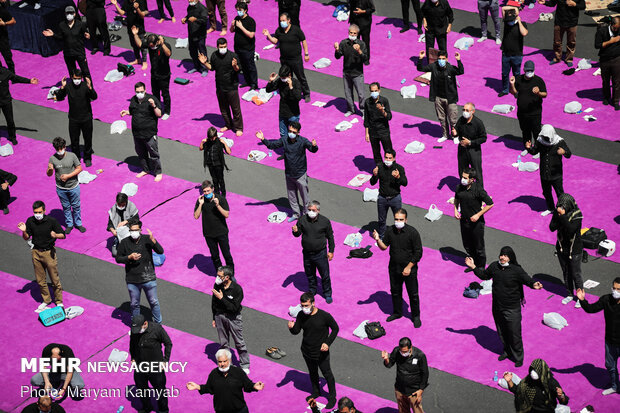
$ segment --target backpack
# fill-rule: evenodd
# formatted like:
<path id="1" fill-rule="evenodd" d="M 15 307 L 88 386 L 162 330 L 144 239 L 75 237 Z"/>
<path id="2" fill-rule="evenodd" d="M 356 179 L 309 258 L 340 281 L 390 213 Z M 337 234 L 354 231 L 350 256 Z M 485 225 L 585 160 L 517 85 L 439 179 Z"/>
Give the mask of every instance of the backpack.
<path id="1" fill-rule="evenodd" d="M 386 335 L 385 329 L 381 326 L 380 322 L 367 322 L 364 328 L 367 335 L 369 339 L 373 340 L 383 336 Z"/>
<path id="2" fill-rule="evenodd" d="M 368 258 L 372 257 L 373 254 L 369 247 L 365 247 L 367 248 L 358 248 L 350 250 L 349 253 L 348 259 L 353 258 Z"/>
<path id="3" fill-rule="evenodd" d="M 463 296 L 467 298 L 471 298 L 476 299 L 479 295 L 481 289 L 482 291 L 482 286 L 478 283 L 477 282 L 473 282 L 469 284 L 469 286 L 464 289 Z"/>
<path id="4" fill-rule="evenodd" d="M 122 73 L 125 77 L 135 74 L 135 68 L 132 66 L 127 64 L 119 63 L 117 65 L 117 70 Z"/>
<path id="5" fill-rule="evenodd" d="M 39 318 L 43 325 L 47 327 L 64 321 L 66 317 L 65 312 L 63 307 L 59 306 L 55 306 L 55 307 L 47 309 L 39 313 Z"/>
<path id="6" fill-rule="evenodd" d="M 588 229 L 584 234 L 583 232 L 582 239 L 583 247 L 589 249 L 597 249 L 600 242 L 606 240 L 607 236 L 604 230 L 597 228 L 592 227 Z"/>

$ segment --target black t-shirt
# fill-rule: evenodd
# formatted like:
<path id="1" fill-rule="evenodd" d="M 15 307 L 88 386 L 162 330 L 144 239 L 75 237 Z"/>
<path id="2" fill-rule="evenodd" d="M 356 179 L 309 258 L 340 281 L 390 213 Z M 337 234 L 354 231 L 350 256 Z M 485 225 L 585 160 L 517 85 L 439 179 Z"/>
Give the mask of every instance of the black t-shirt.
<path id="1" fill-rule="evenodd" d="M 151 63 L 151 76 L 155 78 L 162 79 L 167 78 L 171 76 L 170 64 L 169 63 L 170 57 L 166 55 L 161 47 L 157 47 L 156 49 L 151 49 L 149 46 L 149 56 Z M 171 51 L 172 49 L 169 43 L 164 42 L 165 46 Z M 146 44 L 146 39 L 144 39 L 142 44 Z"/>
<path id="2" fill-rule="evenodd" d="M 26 220 L 26 233 L 32 237 L 32 242 L 34 245 L 35 249 L 42 249 L 46 250 L 54 247 L 55 241 L 56 239 L 50 236 L 51 231 L 64 234 L 64 232 L 56 219 L 50 216 L 46 215 L 40 220 L 35 219 L 33 215 Z"/>
<path id="3" fill-rule="evenodd" d="M 455 198 L 459 203 L 461 211 L 461 222 L 470 222 L 471 217 L 481 211 L 483 201 L 488 206 L 493 204 L 492 200 L 482 186 L 481 186 L 476 182 L 474 182 L 469 189 L 461 184 L 457 188 L 455 194 Z M 477 220 L 480 222 L 484 222 L 484 214 Z"/>
<path id="4" fill-rule="evenodd" d="M 8 0 L 4 3 L 0 3 L 0 19 L 5 22 L 9 22 L 13 18 L 9 10 L 9 4 Z M 0 40 L 8 40 L 8 31 L 7 26 L 3 25 L 4 26 L 0 26 Z"/>
<path id="5" fill-rule="evenodd" d="M 222 215 L 213 201 L 213 199 L 217 198 L 221 207 L 226 211 L 230 210 L 226 198 L 221 195 L 214 194 L 216 195 L 210 201 L 205 198 L 201 211 L 202 219 L 203 235 L 205 238 L 210 237 L 210 238 L 228 234 L 228 229 L 225 217 Z M 198 207 L 199 203 L 197 199 L 194 209 L 194 212 Z"/>
<path id="6" fill-rule="evenodd" d="M 135 138 L 149 139 L 157 134 L 158 128 L 158 117 L 154 114 L 154 109 L 148 101 L 149 99 L 153 99 L 157 108 L 161 109 L 161 105 L 158 99 L 152 95 L 146 93 L 145 96 L 140 102 L 136 96 L 132 96 L 129 107 L 130 114 L 132 117 L 132 132 Z"/>
<path id="7" fill-rule="evenodd" d="M 52 358 L 52 349 L 59 348 L 60 352 L 59 356 L 63 359 L 76 358 L 71 348 L 67 345 L 54 343 L 51 343 L 45 347 L 42 352 L 42 358 Z M 51 373 L 55 373 L 52 370 Z M 60 371 L 57 372 L 60 373 Z"/>
<path id="8" fill-rule="evenodd" d="M 277 29 L 273 36 L 278 40 L 280 48 L 280 53 L 281 59 L 288 60 L 293 60 L 299 58 L 301 55 L 301 42 L 306 40 L 305 35 L 301 29 L 297 26 L 291 25 L 288 32 L 280 27 Z"/>
<path id="9" fill-rule="evenodd" d="M 140 11 L 148 11 L 146 0 L 125 0 L 122 8 L 126 14 L 126 20 L 128 31 L 131 31 L 131 27 L 135 25 L 139 30 L 140 33 L 144 33 L 145 29 L 144 25 L 144 18 L 139 15 L 134 7 L 134 2 L 138 2 Z"/>
<path id="10" fill-rule="evenodd" d="M 547 91 L 545 83 L 541 77 L 534 75 L 530 80 L 524 75 L 517 75 L 515 81 L 515 88 L 518 92 L 517 97 L 517 106 L 518 114 L 523 115 L 538 115 L 542 114 L 542 105 L 543 99 L 539 96 L 534 94 L 531 90 L 535 87 L 538 87 L 541 93 Z"/>
<path id="11" fill-rule="evenodd" d="M 217 50 L 212 54 L 209 62 L 215 72 L 216 91 L 227 92 L 237 90 L 239 85 L 238 72 L 234 70 L 232 63 L 233 59 L 236 59 L 239 65 L 239 59 L 235 52 L 228 51 L 223 55 Z"/>
<path id="12" fill-rule="evenodd" d="M 242 30 L 235 27 L 234 34 L 234 51 L 255 51 L 255 46 L 256 36 L 249 38 Z M 247 16 L 244 18 L 237 17 L 233 20 L 240 21 L 245 29 L 250 32 L 256 32 L 256 22 L 251 16 Z"/>
<path id="13" fill-rule="evenodd" d="M 417 264 L 422 257 L 423 252 L 421 240 L 419 233 L 414 227 L 406 224 L 400 231 L 393 226 L 389 226 L 383 238 L 383 243 L 389 247 L 390 261 L 389 265 L 406 266 L 410 262 Z"/>
<path id="14" fill-rule="evenodd" d="M 501 47 L 504 56 L 523 56 L 523 37 L 520 32 L 519 24 L 517 22 L 512 26 L 505 22 L 504 27 L 504 35 Z M 527 24 L 524 22 L 522 22 L 523 26 L 527 29 Z"/>

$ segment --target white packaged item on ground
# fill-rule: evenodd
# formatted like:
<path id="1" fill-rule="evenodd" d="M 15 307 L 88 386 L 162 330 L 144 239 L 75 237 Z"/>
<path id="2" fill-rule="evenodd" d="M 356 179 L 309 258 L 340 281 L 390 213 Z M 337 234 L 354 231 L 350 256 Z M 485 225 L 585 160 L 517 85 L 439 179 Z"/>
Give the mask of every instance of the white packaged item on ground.
<path id="1" fill-rule="evenodd" d="M 591 61 L 591 59 L 582 58 L 578 63 L 576 71 L 579 70 L 587 70 L 592 68 Z"/>
<path id="2" fill-rule="evenodd" d="M 362 241 L 363 237 L 361 233 L 357 232 L 358 233 L 351 233 L 346 236 L 344 242 L 344 244 L 350 247 L 358 247 L 359 245 Z"/>
<path id="3" fill-rule="evenodd" d="M 84 308 L 79 306 L 71 306 L 65 309 L 65 315 L 67 319 L 72 319 L 78 316 L 83 314 L 84 310 Z"/>
<path id="4" fill-rule="evenodd" d="M 264 159 L 267 155 L 265 152 L 257 150 L 252 150 L 248 155 L 247 160 L 255 162 L 259 162 Z"/>
<path id="5" fill-rule="evenodd" d="M 555 312 L 549 313 L 544 313 L 543 319 L 543 323 L 548 326 L 555 329 L 560 330 L 568 325 L 566 319 L 559 314 Z"/>
<path id="6" fill-rule="evenodd" d="M 589 107 L 581 112 L 585 113 L 589 113 L 595 110 L 593 109 L 595 108 Z"/>
<path id="7" fill-rule="evenodd" d="M 229 138 L 221 138 L 225 141 L 229 148 L 232 148 L 234 145 L 234 140 Z"/>
<path id="8" fill-rule="evenodd" d="M 452 198 L 449 198 L 446 202 L 451 204 L 454 205 L 455 199 L 455 197 L 450 197 Z"/>
<path id="9" fill-rule="evenodd" d="M 313 66 L 318 69 L 329 67 L 331 64 L 332 63 L 330 59 L 323 57 L 313 63 Z"/>
<path id="10" fill-rule="evenodd" d="M 405 148 L 405 152 L 408 153 L 414 154 L 421 153 L 425 148 L 425 144 L 419 141 L 411 141 Z"/>
<path id="11" fill-rule="evenodd" d="M 255 51 L 254 56 L 254 61 L 256 61 L 260 60 L 260 54 Z"/>
<path id="12" fill-rule="evenodd" d="M 425 216 L 426 219 L 432 222 L 435 221 L 439 220 L 443 214 L 443 212 L 437 208 L 436 204 L 431 204 L 427 213 Z"/>
<path id="13" fill-rule="evenodd" d="M 271 49 L 275 47 L 275 44 L 271 44 L 271 43 L 268 45 L 263 47 L 263 50 L 267 50 Z"/>
<path id="14" fill-rule="evenodd" d="M 312 103 L 312 106 L 323 107 L 327 105 L 327 102 L 316 101 Z"/>
<path id="15" fill-rule="evenodd" d="M 491 112 L 505 114 L 512 112 L 515 108 L 514 106 L 507 104 L 501 104 L 497 105 L 494 105 Z"/>
<path id="16" fill-rule="evenodd" d="M 508 385 L 505 379 L 503 377 L 498 380 L 498 385 L 503 388 L 507 390 L 508 389 Z M 521 380 L 519 376 L 514 373 L 512 373 L 512 381 L 515 386 L 517 386 L 520 382 Z"/>
<path id="17" fill-rule="evenodd" d="M 352 123 L 351 123 L 347 121 L 342 121 L 335 126 L 335 130 L 339 132 L 345 131 L 349 129 L 353 126 Z"/>
<path id="18" fill-rule="evenodd" d="M 591 115 L 585 115 L 583 116 L 584 120 L 589 121 L 595 121 L 598 119 L 595 116 Z"/>
<path id="19" fill-rule="evenodd" d="M 567 103 L 564 108 L 564 112 L 567 113 L 574 114 L 580 112 L 582 108 L 582 104 L 576 101 L 572 101 L 568 103 Z"/>
<path id="20" fill-rule="evenodd" d="M 112 350 L 108 359 L 108 362 L 113 363 L 118 363 L 123 362 L 127 360 L 129 356 L 128 352 L 122 351 L 115 348 Z"/>
<path id="21" fill-rule="evenodd" d="M 358 187 L 362 186 L 363 184 L 367 182 L 371 179 L 371 175 L 361 173 L 357 175 L 351 180 L 348 183 L 349 186 Z"/>
<path id="22" fill-rule="evenodd" d="M 598 246 L 598 250 L 599 254 L 604 255 L 602 256 L 608 257 L 614 254 L 616 247 L 616 245 L 614 241 L 608 239 L 604 239 L 606 240 L 601 241 Z"/>
<path id="23" fill-rule="evenodd" d="M 259 92 L 255 90 L 249 90 L 242 95 L 242 99 L 249 102 L 252 101 L 252 98 L 259 95 Z"/>
<path id="24" fill-rule="evenodd" d="M 349 12 L 347 11 L 341 11 L 343 10 L 339 11 L 336 17 L 337 20 L 340 21 L 347 21 L 349 18 Z"/>
<path id="25" fill-rule="evenodd" d="M 474 43 L 474 39 L 470 37 L 464 37 L 455 41 L 454 46 L 456 48 L 460 50 L 466 50 L 471 47 L 472 47 Z"/>
<path id="26" fill-rule="evenodd" d="M 112 123 L 110 127 L 110 134 L 120 134 L 124 133 L 125 130 L 127 130 L 127 123 L 123 120 L 117 120 Z"/>
<path id="27" fill-rule="evenodd" d="M 418 38 L 418 42 L 421 43 L 421 42 L 425 42 L 425 34 L 420 34 Z"/>
<path id="28" fill-rule="evenodd" d="M 583 283 L 583 287 L 589 289 L 594 288 L 600 284 L 599 282 L 592 280 L 589 279 Z"/>
<path id="29" fill-rule="evenodd" d="M 137 193 L 138 189 L 138 188 L 137 184 L 133 183 L 128 183 L 124 184 L 120 192 L 125 194 L 129 197 L 133 196 Z"/>
<path id="30" fill-rule="evenodd" d="M 52 86 L 49 90 L 47 95 L 47 99 L 53 99 L 56 91 L 60 90 L 60 88 L 55 86 Z"/>
<path id="31" fill-rule="evenodd" d="M 123 73 L 119 71 L 115 69 L 110 71 L 105 75 L 104 81 L 111 82 L 116 82 L 120 80 L 124 77 Z"/>
<path id="32" fill-rule="evenodd" d="M 379 190 L 377 189 L 365 188 L 363 192 L 363 201 L 366 202 L 377 202 L 379 193 Z"/>
<path id="33" fill-rule="evenodd" d="M 481 295 L 491 294 L 492 292 L 492 285 L 493 281 L 491 280 L 485 280 L 480 283 L 483 288 L 479 293 Z"/>
<path id="34" fill-rule="evenodd" d="M 259 91 L 258 96 L 259 100 L 263 102 L 263 103 L 267 103 L 273 96 L 273 92 L 267 92 L 265 88 L 261 88 Z"/>
<path id="35" fill-rule="evenodd" d="M 81 184 L 87 184 L 97 178 L 97 175 L 89 173 L 88 171 L 84 170 L 78 174 L 78 182 Z"/>
<path id="36" fill-rule="evenodd" d="M 284 221 L 287 217 L 286 213 L 282 211 L 277 211 L 270 214 L 269 213 L 268 219 L 267 217 L 268 222 L 275 223 L 280 223 Z"/>
<path id="37" fill-rule="evenodd" d="M 369 320 L 365 320 L 357 326 L 353 332 L 353 336 L 354 335 L 359 338 L 364 339 L 368 338 L 367 334 L 365 330 L 365 327 Z"/>
<path id="38" fill-rule="evenodd" d="M 512 164 L 512 166 L 516 167 L 520 171 L 533 172 L 539 169 L 539 165 L 537 163 L 533 162 L 523 162 L 519 160 L 518 162 Z"/>
<path id="39" fill-rule="evenodd" d="M 11 155 L 15 153 L 11 144 L 7 143 L 7 144 L 0 146 L 0 156 L 6 157 Z"/>
<path id="40" fill-rule="evenodd" d="M 292 317 L 296 318 L 298 314 L 302 309 L 301 304 L 297 304 L 296 306 L 290 306 L 289 309 L 289 315 Z"/>
<path id="41" fill-rule="evenodd" d="M 117 234 L 117 238 L 119 242 L 126 238 L 130 235 L 130 231 L 128 226 L 126 225 L 119 227 L 116 230 Z"/>
<path id="42" fill-rule="evenodd" d="M 599 67 L 594 73 L 593 71 L 593 76 L 601 76 L 601 70 Z"/>
<path id="43" fill-rule="evenodd" d="M 188 48 L 188 38 L 177 38 L 175 44 L 175 48 Z"/>
<path id="44" fill-rule="evenodd" d="M 539 18 L 538 20 L 542 22 L 551 21 L 553 18 L 553 13 L 541 13 L 539 14 Z"/>
<path id="45" fill-rule="evenodd" d="M 571 413 L 571 411 L 570 407 L 566 405 L 558 404 L 555 409 L 555 412 L 553 413 Z"/>
<path id="46" fill-rule="evenodd" d="M 359 119 L 355 118 L 349 121 L 352 125 L 353 124 L 359 123 Z"/>
<path id="47" fill-rule="evenodd" d="M 400 90 L 401 96 L 406 99 L 407 98 L 415 98 L 417 93 L 417 89 L 416 85 L 411 85 L 407 86 L 403 86 Z"/>

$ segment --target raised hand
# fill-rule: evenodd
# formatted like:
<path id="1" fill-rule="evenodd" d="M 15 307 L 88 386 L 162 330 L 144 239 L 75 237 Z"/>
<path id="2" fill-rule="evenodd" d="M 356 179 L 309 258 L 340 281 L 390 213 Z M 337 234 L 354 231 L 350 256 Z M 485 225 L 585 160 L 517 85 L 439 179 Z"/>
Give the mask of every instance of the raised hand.
<path id="1" fill-rule="evenodd" d="M 137 35 L 139 34 L 139 30 L 135 25 L 131 27 L 131 31 L 133 35 Z"/>
<path id="2" fill-rule="evenodd" d="M 380 239 L 378 232 L 375 230 L 373 230 L 373 234 L 372 235 L 374 240 L 375 238 L 375 241 L 379 241 Z"/>
<path id="3" fill-rule="evenodd" d="M 263 141 L 265 139 L 264 136 L 263 132 L 259 130 L 259 131 L 256 132 L 256 135 L 259 140 Z"/>
<path id="4" fill-rule="evenodd" d="M 268 29 L 263 29 L 262 32 L 263 35 L 268 36 L 269 34 L 269 33 Z"/>
<path id="5" fill-rule="evenodd" d="M 378 175 L 378 166 L 376 166 L 373 170 L 373 175 L 376 176 Z"/>
<path id="6" fill-rule="evenodd" d="M 424 50 L 421 50 L 419 53 L 419 59 L 423 59 L 424 58 L 426 54 Z"/>
<path id="7" fill-rule="evenodd" d="M 288 328 L 291 329 L 294 327 L 295 321 L 288 321 Z"/>
<path id="8" fill-rule="evenodd" d="M 458 62 L 461 58 L 461 56 L 459 52 L 455 52 L 455 58 Z"/>
<path id="9" fill-rule="evenodd" d="M 66 76 L 62 78 L 61 82 L 61 86 L 62 88 L 66 87 L 67 82 L 66 81 Z"/>
<path id="10" fill-rule="evenodd" d="M 386 351 L 381 351 L 381 356 L 383 360 L 388 361 L 389 361 L 389 353 Z"/>
<path id="11" fill-rule="evenodd" d="M 207 57 L 204 54 L 200 53 L 198 55 L 198 59 L 202 65 L 206 64 L 208 61 Z"/>
<path id="12" fill-rule="evenodd" d="M 26 226 L 24 222 L 19 222 L 17 226 L 19 230 L 23 231 L 21 232 L 26 232 Z"/>
<path id="13" fill-rule="evenodd" d="M 269 81 L 271 82 L 275 80 L 277 78 L 277 74 L 274 72 L 272 72 L 269 77 Z"/>
<path id="14" fill-rule="evenodd" d="M 505 382 L 511 382 L 513 377 L 513 374 L 510 372 L 506 372 L 503 374 L 503 378 L 507 381 Z"/>
<path id="15" fill-rule="evenodd" d="M 336 42 L 334 43 L 334 47 L 336 51 L 339 50 L 339 44 L 340 43 Z"/>

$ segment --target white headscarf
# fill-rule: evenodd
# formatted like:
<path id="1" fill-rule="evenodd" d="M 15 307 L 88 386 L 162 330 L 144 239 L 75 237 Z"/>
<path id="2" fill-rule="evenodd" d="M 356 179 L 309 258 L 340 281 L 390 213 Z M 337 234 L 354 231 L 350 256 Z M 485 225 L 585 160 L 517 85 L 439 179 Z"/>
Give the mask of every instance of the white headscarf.
<path id="1" fill-rule="evenodd" d="M 553 126 L 549 124 L 544 124 L 541 129 L 541 131 L 538 136 L 537 141 L 543 145 L 548 146 L 553 146 L 559 143 L 563 139 L 557 134 Z M 546 137 L 550 140 L 548 142 L 542 137 Z"/>

